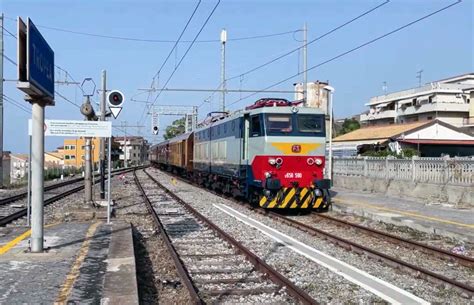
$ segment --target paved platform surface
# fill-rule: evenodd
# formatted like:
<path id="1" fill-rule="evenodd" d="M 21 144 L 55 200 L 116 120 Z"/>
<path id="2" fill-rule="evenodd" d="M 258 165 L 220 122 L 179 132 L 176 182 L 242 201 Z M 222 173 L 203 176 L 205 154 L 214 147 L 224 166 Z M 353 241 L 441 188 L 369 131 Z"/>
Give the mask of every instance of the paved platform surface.
<path id="1" fill-rule="evenodd" d="M 28 228 L 16 227 L 0 228 L 0 304 L 41 304 L 63 303 L 82 304 L 138 304 L 138 295 L 132 234 L 130 224 L 117 222 L 110 225 L 100 222 L 73 222 L 53 225 L 45 227 L 45 246 L 47 250 L 43 253 L 28 253 L 29 239 Z"/>
<path id="2" fill-rule="evenodd" d="M 333 210 L 352 213 L 373 219 L 397 225 L 405 226 L 425 232 L 430 233 L 435 233 L 444 236 L 460 239 L 474 243 L 474 209 L 458 209 L 448 205 L 436 204 L 429 204 L 402 198 L 387 197 L 383 195 L 371 193 L 359 193 L 349 190 L 338 188 L 333 188 Z"/>

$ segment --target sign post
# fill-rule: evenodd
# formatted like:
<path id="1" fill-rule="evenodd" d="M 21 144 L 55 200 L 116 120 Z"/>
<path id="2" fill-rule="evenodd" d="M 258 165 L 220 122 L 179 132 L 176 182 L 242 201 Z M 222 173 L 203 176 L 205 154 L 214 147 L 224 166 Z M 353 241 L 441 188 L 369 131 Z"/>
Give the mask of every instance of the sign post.
<path id="1" fill-rule="evenodd" d="M 45 106 L 49 105 L 54 106 L 54 52 L 43 37 L 29 17 L 26 24 L 21 18 L 18 18 L 17 39 L 17 57 L 18 77 L 17 88 L 27 94 L 24 99 L 32 104 L 32 120 L 31 187 L 31 251 L 35 253 L 43 252 L 43 215 L 44 193 L 44 116 Z"/>

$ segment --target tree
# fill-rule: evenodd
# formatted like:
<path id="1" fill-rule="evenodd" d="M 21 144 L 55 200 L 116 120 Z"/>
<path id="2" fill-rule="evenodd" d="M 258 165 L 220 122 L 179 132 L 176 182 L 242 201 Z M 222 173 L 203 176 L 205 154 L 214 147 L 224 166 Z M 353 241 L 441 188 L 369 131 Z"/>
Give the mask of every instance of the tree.
<path id="1" fill-rule="evenodd" d="M 346 118 L 343 123 L 342 126 L 342 128 L 338 134 L 338 135 L 342 135 L 358 129 L 360 128 L 360 124 L 357 120 L 350 118 L 352 119 L 348 119 Z"/>
<path id="2" fill-rule="evenodd" d="M 185 119 L 184 117 L 174 121 L 173 122 L 171 125 L 167 126 L 165 130 L 164 139 L 167 140 L 177 136 L 181 134 L 185 133 Z"/>

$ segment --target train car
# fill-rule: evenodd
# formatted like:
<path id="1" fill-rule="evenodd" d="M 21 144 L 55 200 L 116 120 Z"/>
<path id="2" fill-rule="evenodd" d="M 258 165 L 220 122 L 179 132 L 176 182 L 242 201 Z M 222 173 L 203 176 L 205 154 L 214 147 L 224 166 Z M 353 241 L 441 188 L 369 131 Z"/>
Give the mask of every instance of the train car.
<path id="1" fill-rule="evenodd" d="M 168 169 L 180 174 L 185 173 L 192 172 L 193 168 L 193 164 L 192 160 L 193 156 L 193 147 L 194 139 L 193 132 L 189 132 L 178 136 L 169 140 L 160 143 L 151 147 L 150 157 L 151 155 L 151 162 L 157 164 L 164 169 Z"/>
<path id="2" fill-rule="evenodd" d="M 193 133 L 192 166 L 179 164 L 182 169 L 185 165 L 188 176 L 205 186 L 235 196 L 243 197 L 251 202 L 264 208 L 275 209 L 311 209 L 326 210 L 330 204 L 329 188 L 331 182 L 323 177 L 325 162 L 325 115 L 320 109 L 301 107 L 301 102 L 290 102 L 284 99 L 261 99 L 244 110 L 228 115 L 219 114 L 211 118 Z M 177 158 L 182 152 L 176 150 L 171 154 Z M 178 138 L 170 141 L 183 141 Z M 178 166 L 174 160 L 172 166 Z"/>

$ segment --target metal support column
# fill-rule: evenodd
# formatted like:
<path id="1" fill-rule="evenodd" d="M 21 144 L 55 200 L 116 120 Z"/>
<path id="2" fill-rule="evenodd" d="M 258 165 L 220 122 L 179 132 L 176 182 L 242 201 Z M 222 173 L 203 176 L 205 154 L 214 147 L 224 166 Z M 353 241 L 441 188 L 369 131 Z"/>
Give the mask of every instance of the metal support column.
<path id="1" fill-rule="evenodd" d="M 32 174 L 31 168 L 32 148 L 32 137 L 33 136 L 29 135 L 29 146 L 28 165 L 28 178 L 27 197 L 27 227 L 31 226 L 30 225 L 31 213 L 31 172 Z"/>
<path id="2" fill-rule="evenodd" d="M 227 33 L 225 29 L 224 28 L 221 32 L 221 87 L 222 91 L 221 104 L 221 111 L 225 111 L 225 91 L 226 87 L 225 72 L 225 46 L 227 38 Z"/>
<path id="3" fill-rule="evenodd" d="M 307 101 L 307 25 L 305 22 L 303 31 L 304 35 L 303 44 L 303 96 L 304 106 L 308 106 Z"/>
<path id="4" fill-rule="evenodd" d="M 328 92 L 328 102 L 329 124 L 329 128 L 328 135 L 329 139 L 328 156 L 328 169 L 327 173 L 328 179 L 332 179 L 332 170 L 333 166 L 332 151 L 332 142 L 333 120 L 333 98 L 334 88 L 330 86 L 326 86 L 325 88 Z"/>
<path id="5" fill-rule="evenodd" d="M 35 253 L 43 252 L 43 226 L 44 182 L 44 108 L 44 104 L 37 102 L 32 102 L 32 163 L 32 182 L 32 205 L 31 212 L 32 216 L 31 223 L 31 251 Z"/>
<path id="6" fill-rule="evenodd" d="M 111 142 L 112 137 L 109 137 L 108 140 L 108 171 L 107 176 L 108 174 L 107 187 L 107 221 L 108 225 L 110 223 L 111 205 L 111 163 L 112 163 L 111 159 L 112 141 Z"/>
<path id="7" fill-rule="evenodd" d="M 91 148 L 91 139 L 92 138 L 89 137 L 85 138 L 85 179 L 84 177 L 85 185 L 85 202 L 88 203 L 92 202 L 92 179 Z"/>
<path id="8" fill-rule="evenodd" d="M 105 153 L 105 139 L 100 137 L 100 161 L 99 165 L 100 175 L 100 199 L 105 199 L 105 158 L 106 160 Z M 100 119 L 101 121 L 105 121 L 106 103 L 106 70 L 102 70 L 102 91 L 100 109 L 101 114 Z"/>
<path id="9" fill-rule="evenodd" d="M 3 177 L 3 170 L 4 172 L 3 163 L 3 107 L 4 101 L 3 98 L 3 85 L 4 81 L 3 72 L 3 64 L 4 48 L 3 35 L 4 17 L 3 12 L 0 16 L 0 188 L 3 188 L 4 184 Z"/>

